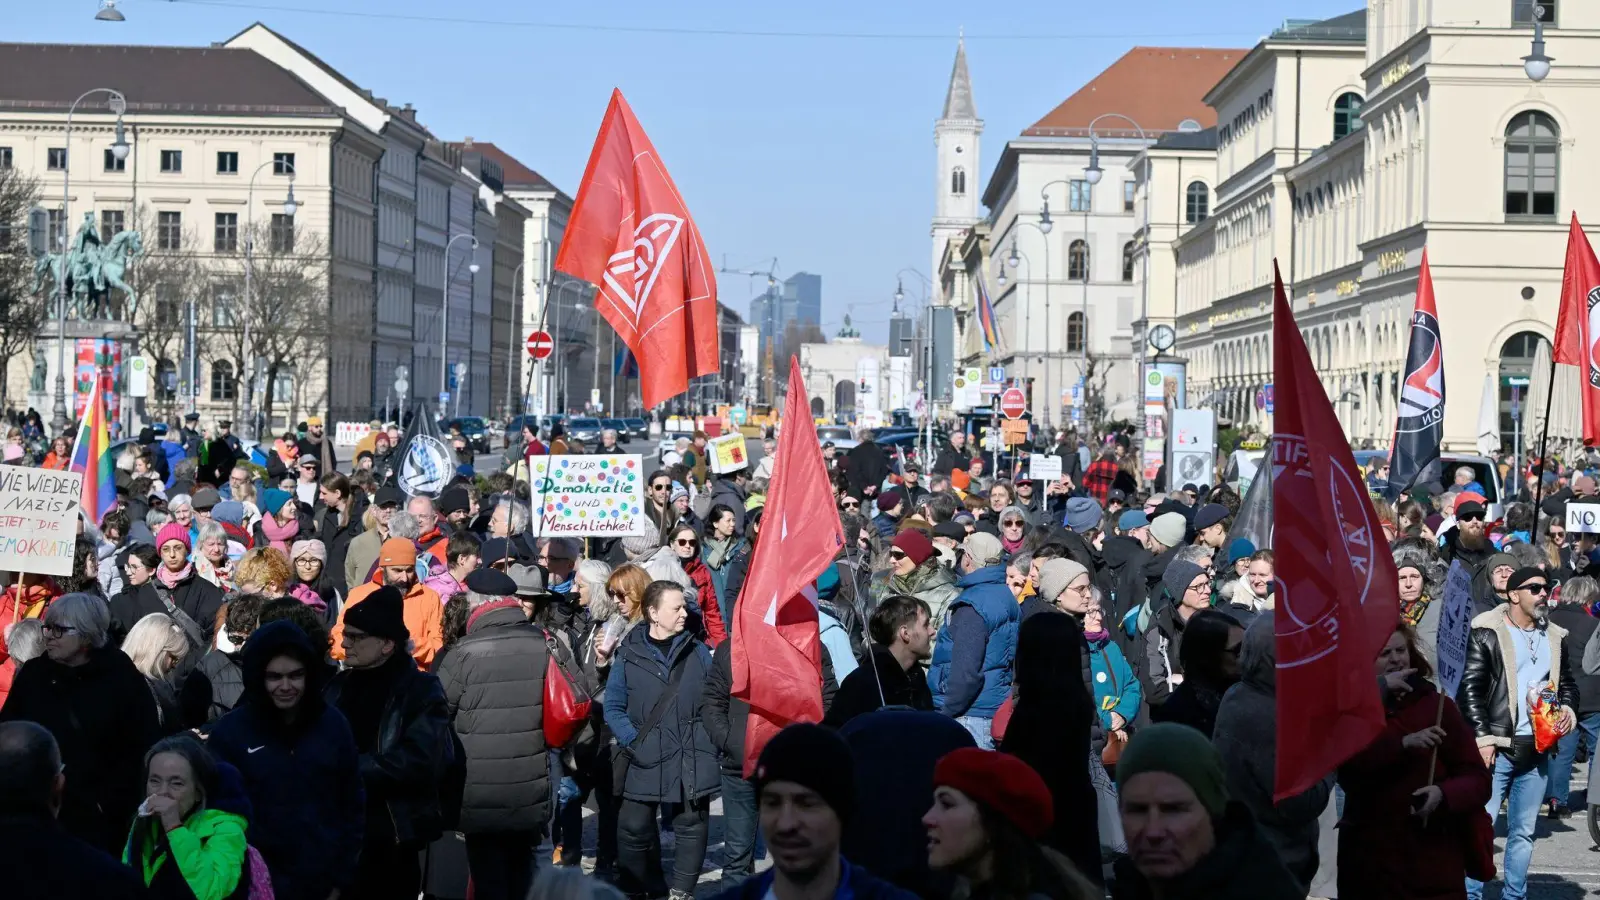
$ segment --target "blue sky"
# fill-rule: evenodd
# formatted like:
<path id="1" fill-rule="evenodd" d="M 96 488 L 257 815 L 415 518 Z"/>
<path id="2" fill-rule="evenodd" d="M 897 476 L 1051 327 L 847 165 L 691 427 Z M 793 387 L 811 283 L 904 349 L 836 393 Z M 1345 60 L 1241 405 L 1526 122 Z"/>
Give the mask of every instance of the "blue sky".
<path id="1" fill-rule="evenodd" d="M 93 22 L 97 0 L 14 0 L 6 11 L 6 41 L 201 45 L 225 39 L 258 19 L 308 48 L 381 97 L 415 104 L 422 120 L 442 138 L 493 140 L 570 193 L 575 193 L 610 90 L 620 86 L 677 180 L 719 266 L 764 269 L 776 257 L 780 277 L 802 270 L 822 274 L 824 330 L 833 333 L 848 310 L 869 341 L 885 338 L 897 270 L 928 266 L 934 176 L 932 128 L 941 108 L 959 29 L 964 26 L 978 112 L 985 119 L 983 185 L 1004 144 L 1134 45 L 1248 47 L 1286 18 L 1325 18 L 1362 7 L 1360 0 L 1150 0 L 1138 3 L 1024 0 L 986 6 L 942 0 L 770 4 L 707 0 L 671 4 L 616 0 L 603 4 L 551 4 L 513 0 L 121 0 L 126 23 Z M 741 275 L 721 275 L 721 299 L 743 315 L 760 285 Z M 921 295 L 920 281 L 907 276 L 906 294 Z M 783 32 L 781 36 L 708 32 Z"/>

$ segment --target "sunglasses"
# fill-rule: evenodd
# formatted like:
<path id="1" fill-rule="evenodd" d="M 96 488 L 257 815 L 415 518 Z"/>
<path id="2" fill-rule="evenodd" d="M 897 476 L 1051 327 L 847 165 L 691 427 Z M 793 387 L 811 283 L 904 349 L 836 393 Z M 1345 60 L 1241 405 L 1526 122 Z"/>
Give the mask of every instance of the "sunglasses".
<path id="1" fill-rule="evenodd" d="M 1484 520 L 1485 516 L 1480 513 L 1470 513 L 1457 516 L 1458 520 L 1464 522 L 1480 522 Z"/>
<path id="2" fill-rule="evenodd" d="M 682 547 L 694 547 L 698 545 L 698 541 L 693 539 L 679 539 L 675 541 L 677 546 Z"/>
<path id="3" fill-rule="evenodd" d="M 1537 596 L 1547 594 L 1549 590 L 1548 584 L 1544 583 L 1533 583 L 1524 585 L 1518 590 L 1524 590 Z"/>
<path id="4" fill-rule="evenodd" d="M 842 504 L 843 509 L 856 509 L 860 508 L 860 502 L 848 501 Z"/>
<path id="5" fill-rule="evenodd" d="M 650 486 L 652 491 L 665 491 L 669 489 L 670 485 L 666 484 L 659 484 Z"/>
<path id="6" fill-rule="evenodd" d="M 1002 523 L 1002 526 L 1007 528 L 1016 527 L 1018 528 L 1023 527 L 1024 523 L 1022 520 L 1008 520 Z"/>
<path id="7" fill-rule="evenodd" d="M 622 600 L 626 598 L 626 596 L 624 592 L 617 590 L 608 590 L 607 593 L 610 598 L 617 600 Z"/>
<path id="8" fill-rule="evenodd" d="M 896 561 L 900 561 L 908 558 L 907 553 L 897 549 L 892 551 L 888 554 L 890 559 Z"/>

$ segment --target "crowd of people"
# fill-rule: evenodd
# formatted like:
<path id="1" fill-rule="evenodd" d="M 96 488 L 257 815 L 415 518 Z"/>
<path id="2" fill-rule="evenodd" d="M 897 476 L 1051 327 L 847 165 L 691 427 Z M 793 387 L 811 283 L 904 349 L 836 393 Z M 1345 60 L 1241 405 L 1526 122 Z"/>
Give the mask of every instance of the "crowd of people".
<path id="1" fill-rule="evenodd" d="M 552 870 L 591 868 L 590 890 L 687 900 L 714 866 L 729 897 L 794 899 L 847 892 L 870 897 L 1129 898 L 1481 897 L 1482 882 L 1502 874 L 1506 899 L 1524 898 L 1537 815 L 1567 816 L 1570 771 L 1600 731 L 1599 565 L 1592 536 L 1566 537 L 1553 517 L 1533 540 L 1516 504 L 1496 523 L 1471 469 L 1391 506 L 1374 497 L 1398 570 L 1403 612 L 1371 673 L 1389 725 L 1371 745 L 1301 795 L 1275 801 L 1274 551 L 1229 533 L 1242 501 L 1227 487 L 1143 492 L 1114 440 L 1092 459 L 1061 434 L 1062 477 L 1037 485 L 1023 464 L 991 472 L 958 433 L 923 467 L 872 443 L 822 450 L 846 542 L 816 582 L 824 720 L 785 728 L 745 770 L 748 705 L 733 693 L 733 640 L 779 444 L 768 440 L 760 465 L 712 476 L 703 433 L 681 442 L 643 482 L 649 534 L 616 539 L 532 538 L 526 455 L 581 450 L 561 435 L 524 434 L 505 471 L 480 477 L 463 468 L 438 497 L 406 495 L 387 478 L 395 443 L 379 428 L 347 472 L 338 471 L 319 420 L 276 440 L 266 467 L 235 451 L 221 422 L 191 457 L 180 426 L 128 446 L 118 461 L 119 503 L 98 522 L 82 522 L 70 575 L 17 577 L 0 596 L 0 855 L 47 877 L 22 897 L 407 898 L 529 896 L 547 839 Z M 1459 561 L 1472 580 L 1473 627 L 1460 691 L 1442 697 L 1435 674 L 1446 567 Z M 1551 701 L 1559 742 L 1541 751 L 1532 726 L 1539 687 Z M 1600 501 L 1592 479 L 1551 484 L 1556 503 Z M 1493 826 L 1505 798 L 1507 846 L 1501 870 L 1494 867 Z M 710 838 L 720 802 L 721 852 Z"/>

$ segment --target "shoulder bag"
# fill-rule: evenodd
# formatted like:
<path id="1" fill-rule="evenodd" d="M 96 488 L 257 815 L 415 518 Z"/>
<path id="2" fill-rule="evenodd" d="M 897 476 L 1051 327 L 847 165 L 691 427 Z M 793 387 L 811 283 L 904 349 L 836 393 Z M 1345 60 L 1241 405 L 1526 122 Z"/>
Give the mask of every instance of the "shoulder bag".
<path id="1" fill-rule="evenodd" d="M 544 680 L 542 723 L 546 748 L 563 749 L 588 721 L 593 700 L 592 692 L 580 675 L 576 675 L 571 671 L 577 665 L 571 653 L 562 642 L 547 630 L 543 632 L 547 650 L 547 663 Z"/>
<path id="2" fill-rule="evenodd" d="M 622 795 L 626 780 L 626 775 L 634 757 L 634 748 L 659 725 L 668 704 L 675 696 L 684 671 L 689 667 L 686 659 L 671 669 L 667 682 L 661 696 L 650 710 L 637 733 L 631 746 L 625 747 L 618 744 L 615 752 L 612 757 L 612 773 L 614 789 L 618 798 Z"/>

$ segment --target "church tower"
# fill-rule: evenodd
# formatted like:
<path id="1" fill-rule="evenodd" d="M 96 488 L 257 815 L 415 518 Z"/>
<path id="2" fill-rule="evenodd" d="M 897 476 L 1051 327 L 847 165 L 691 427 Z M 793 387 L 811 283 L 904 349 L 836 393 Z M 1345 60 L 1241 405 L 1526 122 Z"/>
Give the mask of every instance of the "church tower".
<path id="1" fill-rule="evenodd" d="M 958 39 L 958 46 L 941 116 L 935 126 L 936 157 L 935 212 L 932 222 L 932 254 L 930 274 L 937 284 L 939 266 L 949 240 L 979 221 L 980 167 L 980 138 L 984 125 L 977 115 L 964 47 L 964 37 Z"/>

